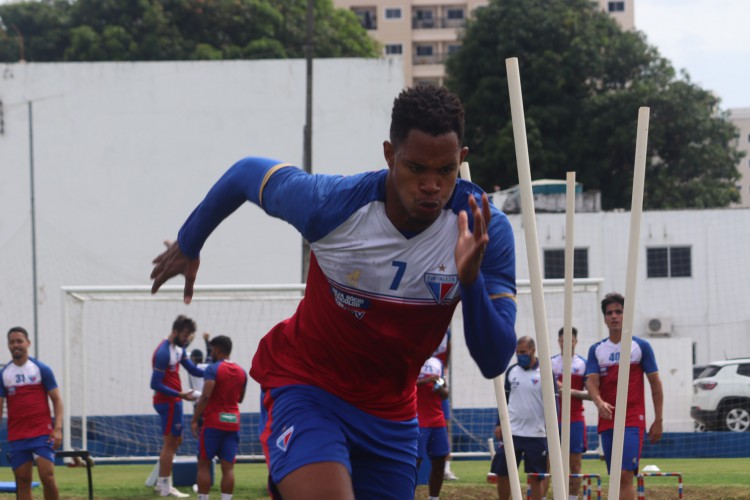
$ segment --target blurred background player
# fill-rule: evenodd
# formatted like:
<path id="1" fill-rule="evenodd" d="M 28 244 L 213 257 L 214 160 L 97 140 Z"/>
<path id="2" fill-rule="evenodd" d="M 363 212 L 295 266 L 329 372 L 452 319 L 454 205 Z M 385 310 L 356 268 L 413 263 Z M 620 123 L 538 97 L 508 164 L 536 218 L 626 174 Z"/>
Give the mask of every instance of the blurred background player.
<path id="1" fill-rule="evenodd" d="M 453 481 L 459 480 L 451 470 L 451 457 L 450 452 L 451 444 L 451 399 L 447 398 L 442 401 L 442 406 L 448 435 L 449 453 L 446 457 L 444 469 L 444 480 Z M 432 354 L 442 362 L 443 370 L 441 376 L 446 382 L 449 378 L 448 374 L 451 348 L 451 330 L 449 327 L 444 337 L 436 351 Z"/>
<path id="2" fill-rule="evenodd" d="M 158 345 L 152 357 L 153 372 L 150 386 L 154 390 L 153 399 L 154 408 L 160 416 L 163 436 L 163 442 L 158 465 L 159 470 L 156 485 L 157 492 L 162 496 L 189 497 L 172 486 L 171 479 L 173 458 L 182 441 L 183 422 L 183 409 L 182 400 L 194 400 L 191 389 L 183 392 L 179 372 L 179 365 L 184 366 L 190 374 L 203 377 L 203 371 L 195 366 L 187 356 L 184 348 L 196 328 L 195 321 L 183 315 L 179 315 L 174 321 L 169 336 Z"/>
<path id="3" fill-rule="evenodd" d="M 542 394 L 540 367 L 536 354 L 534 340 L 527 335 L 518 339 L 516 351 L 517 363 L 507 369 L 505 381 L 505 391 L 508 404 L 508 411 L 517 468 L 523 458 L 525 473 L 546 473 L 548 469 L 548 451 Z M 494 456 L 490 470 L 497 475 L 497 485 L 499 500 L 509 500 L 511 496 L 507 462 L 502 442 L 503 438 L 499 421 L 494 431 L 500 447 Z M 543 497 L 544 483 L 543 479 L 531 477 L 531 500 L 539 500 Z"/>
<path id="4" fill-rule="evenodd" d="M 239 444 L 240 414 L 239 404 L 243 401 L 247 383 L 247 374 L 243 369 L 229 359 L 232 349 L 232 341 L 228 336 L 219 335 L 210 340 L 214 362 L 205 369 L 203 391 L 195 408 L 190 428 L 199 441 L 198 476 L 197 480 L 199 500 L 208 500 L 211 483 L 210 468 L 213 457 L 219 457 L 222 471 L 221 490 L 221 500 L 231 500 L 234 488 L 234 464 Z"/>
<path id="5" fill-rule="evenodd" d="M 206 353 L 205 360 L 202 349 L 197 348 L 190 350 L 190 360 L 199 369 L 204 370 L 208 365 L 212 363 L 211 348 L 209 343 L 210 339 L 210 335 L 208 332 L 204 332 L 202 337 L 205 343 Z M 195 404 L 197 404 L 197 398 L 200 398 L 203 389 L 204 377 L 188 373 L 188 379 L 190 387 L 193 391 L 196 399 Z"/>
<path id="6" fill-rule="evenodd" d="M 8 425 L 9 459 L 15 477 L 17 488 L 17 500 L 32 500 L 31 492 L 34 456 L 46 500 L 57 500 L 59 496 L 54 474 L 55 449 L 62 445 L 63 404 L 62 398 L 53 373 L 49 367 L 29 355 L 27 350 L 31 344 L 26 330 L 21 327 L 12 327 L 7 333 L 8 347 L 13 359 L 0 370 L 0 420 L 2 417 L 4 400 L 8 400 Z M 52 403 L 54 414 L 54 425 L 50 414 L 48 397 Z"/>
<path id="7" fill-rule="evenodd" d="M 457 177 L 459 166 L 469 152 L 463 144 L 464 112 L 460 99 L 443 87 L 419 85 L 403 90 L 393 102 L 389 139 L 381 143 L 387 169 L 347 176 L 312 174 L 273 159 L 249 156 L 237 162 L 217 181 L 179 230 L 178 240 L 154 260 L 152 293 L 178 273 L 185 277 L 184 300 L 190 303 L 204 243 L 220 222 L 249 200 L 268 214 L 292 224 L 312 246 L 305 293 L 292 317 L 277 324 L 260 342 L 249 372 L 263 390 L 262 422 L 266 426 L 261 438 L 269 470 L 270 494 L 290 500 L 313 498 L 412 498 L 415 491 L 418 429 L 415 384 L 422 365 L 442 341 L 460 299 L 467 347 L 485 377 L 492 378 L 503 372 L 512 356 L 515 342 L 515 244 L 508 219 L 478 186 Z"/>
<path id="8" fill-rule="evenodd" d="M 638 471 L 640 456 L 646 424 L 644 373 L 648 379 L 652 395 L 655 417 L 648 434 L 651 444 L 659 441 L 662 434 L 663 391 L 652 346 L 645 340 L 633 335 L 630 356 L 630 366 L 626 412 L 619 499 L 634 499 L 633 480 Z M 605 324 L 609 331 L 609 337 L 591 346 L 588 355 L 586 373 L 586 384 L 589 393 L 598 410 L 598 430 L 609 474 L 611 464 L 614 423 L 614 416 L 621 351 L 622 325 L 624 305 L 624 297 L 618 293 L 608 293 L 602 301 L 601 306 Z"/>
<path id="9" fill-rule="evenodd" d="M 445 380 L 442 376 L 443 370 L 442 362 L 436 357 L 431 357 L 424 363 L 417 380 L 417 412 L 419 424 L 418 459 L 417 469 L 425 458 L 431 459 L 431 470 L 428 482 L 429 500 L 438 500 L 444 477 L 444 469 L 446 458 L 450 450 L 447 429 L 442 404 L 449 396 Z"/>
<path id="10" fill-rule="evenodd" d="M 585 380 L 586 362 L 584 358 L 575 354 L 575 348 L 577 344 L 577 329 L 573 326 L 572 331 L 571 392 L 570 409 L 570 434 L 569 469 L 571 474 L 581 474 L 583 453 L 587 450 L 586 427 L 584 415 L 583 400 L 591 400 L 585 388 Z M 552 371 L 557 384 L 559 396 L 563 378 L 563 359 L 562 355 L 564 330 L 562 327 L 558 333 L 558 342 L 562 353 L 552 356 L 551 361 Z M 569 499 L 577 499 L 582 483 L 581 478 L 569 478 Z M 562 421 L 562 409 L 561 398 L 558 397 L 558 426 Z"/>

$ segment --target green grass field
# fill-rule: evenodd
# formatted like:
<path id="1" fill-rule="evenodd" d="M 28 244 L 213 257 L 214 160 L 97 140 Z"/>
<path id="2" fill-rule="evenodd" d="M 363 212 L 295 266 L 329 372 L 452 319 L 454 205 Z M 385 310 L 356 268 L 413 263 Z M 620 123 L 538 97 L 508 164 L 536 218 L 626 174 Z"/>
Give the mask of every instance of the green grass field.
<path id="1" fill-rule="evenodd" d="M 739 459 L 644 459 L 642 465 L 655 464 L 664 472 L 679 472 L 683 474 L 684 484 L 684 498 L 691 500 L 717 499 L 730 500 L 750 500 L 750 458 Z M 141 499 L 158 498 L 144 483 L 152 467 L 148 465 L 101 465 L 93 467 L 94 498 L 103 500 L 114 499 Z M 489 461 L 455 461 L 452 467 L 460 481 L 445 484 L 440 498 L 464 500 L 497 498 L 495 486 L 486 483 L 486 476 L 489 466 Z M 236 464 L 236 476 L 235 499 L 269 499 L 266 491 L 266 469 L 264 464 Z M 57 467 L 56 474 L 62 498 L 69 500 L 82 500 L 88 498 L 85 468 Z M 646 478 L 646 498 L 662 499 L 677 498 L 677 477 Z M 603 462 L 596 460 L 584 460 L 584 472 L 601 474 L 603 479 L 603 498 L 607 497 L 607 480 Z M 0 472 L 0 481 L 11 481 L 13 477 L 10 468 L 2 468 Z M 426 487 L 420 486 L 415 496 L 419 499 L 427 499 Z M 15 494 L 0 494 L 0 499 L 14 499 Z M 41 488 L 37 488 L 34 493 L 36 498 L 42 498 Z M 179 488 L 196 498 L 189 487 Z M 218 498 L 218 490 L 215 486 L 212 491 L 212 498 Z"/>

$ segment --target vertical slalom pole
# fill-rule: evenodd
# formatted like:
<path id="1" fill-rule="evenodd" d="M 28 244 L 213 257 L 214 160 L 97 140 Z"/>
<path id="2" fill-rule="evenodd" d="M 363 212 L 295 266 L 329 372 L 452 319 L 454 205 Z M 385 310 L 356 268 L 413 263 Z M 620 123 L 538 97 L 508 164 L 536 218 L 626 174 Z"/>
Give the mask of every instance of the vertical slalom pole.
<path id="1" fill-rule="evenodd" d="M 520 188 L 522 211 L 522 218 L 526 242 L 534 318 L 538 349 L 538 356 L 540 365 L 546 429 L 549 451 L 550 464 L 555 499 L 567 499 L 567 479 L 563 474 L 562 456 L 558 430 L 554 383 L 551 366 L 551 359 L 542 280 L 530 169 L 521 88 L 520 76 L 517 58 L 506 58 L 512 120 Z"/>
<path id="2" fill-rule="evenodd" d="M 640 107 L 638 117 L 631 209 L 631 216 L 626 274 L 625 301 L 623 320 L 622 335 L 620 343 L 620 353 L 611 461 L 610 473 L 609 498 L 618 498 L 621 480 L 622 456 L 624 444 L 624 435 L 630 367 L 630 357 L 633 333 L 632 329 L 635 306 L 639 244 L 641 219 L 645 178 L 646 151 L 648 132 L 650 107 Z"/>
<path id="3" fill-rule="evenodd" d="M 575 172 L 567 172 L 566 179 L 566 214 L 564 284 L 563 350 L 562 354 L 563 364 L 563 374 L 561 398 L 561 444 L 564 476 L 568 478 L 570 474 L 570 422 L 572 366 L 572 331 L 573 293 L 574 263 L 574 226 L 575 204 Z"/>
<path id="4" fill-rule="evenodd" d="M 503 438 L 503 449 L 505 454 L 511 491 L 511 497 L 515 500 L 523 500 L 520 483 L 520 478 L 517 465 L 516 466 L 514 445 L 512 439 L 512 431 L 510 426 L 508 410 L 504 387 L 504 382 L 505 376 L 502 374 L 493 379 L 493 383 L 502 433 Z M 464 162 L 459 165 L 460 177 L 471 182 L 471 176 L 468 162 Z"/>

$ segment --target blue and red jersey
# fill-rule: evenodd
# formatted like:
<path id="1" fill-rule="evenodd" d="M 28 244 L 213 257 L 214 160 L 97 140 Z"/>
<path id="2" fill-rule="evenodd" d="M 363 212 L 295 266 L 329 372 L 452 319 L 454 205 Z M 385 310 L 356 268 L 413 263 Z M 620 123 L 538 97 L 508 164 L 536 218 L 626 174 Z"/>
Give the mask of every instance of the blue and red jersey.
<path id="1" fill-rule="evenodd" d="M 417 412 L 419 427 L 430 428 L 437 428 L 446 426 L 442 405 L 443 400 L 435 388 L 434 382 L 426 382 L 417 384 Z M 443 373 L 443 363 L 436 357 L 431 357 L 423 365 L 417 380 L 420 381 L 423 379 L 434 377 L 441 377 Z"/>
<path id="2" fill-rule="evenodd" d="M 571 390 L 585 391 L 586 360 L 581 356 L 576 354 L 571 361 Z M 583 400 L 571 396 L 570 401 L 570 422 L 574 422 L 585 421 L 584 414 Z M 553 374 L 556 381 L 562 382 L 563 376 L 563 359 L 561 354 L 557 354 L 551 358 L 551 365 Z M 561 393 L 559 391 L 556 398 L 557 404 L 558 422 L 562 422 Z"/>
<path id="3" fill-rule="evenodd" d="M 204 382 L 213 380 L 215 384 L 208 403 L 203 413 L 203 425 L 207 428 L 211 428 L 228 431 L 239 431 L 240 425 L 240 415 L 239 404 L 244 394 L 248 378 L 246 372 L 234 362 L 227 360 L 221 360 L 207 366 L 204 373 Z"/>
<path id="4" fill-rule="evenodd" d="M 12 441 L 37 437 L 50 434 L 53 428 L 48 399 L 48 393 L 57 388 L 56 380 L 52 371 L 48 366 L 30 356 L 27 361 L 20 366 L 10 361 L 0 372 L 0 397 L 5 398 L 7 402 L 8 412 L 8 440 Z"/>
<path id="5" fill-rule="evenodd" d="M 436 221 L 418 235 L 406 236 L 393 226 L 385 212 L 386 170 L 349 176 L 311 175 L 289 165 L 262 158 L 247 158 L 237 163 L 217 182 L 181 228 L 177 242 L 188 257 L 197 258 L 204 242 L 218 224 L 248 199 L 271 215 L 290 222 L 310 243 L 312 250 L 305 294 L 294 316 L 278 324 L 262 339 L 254 357 L 250 374 L 266 390 L 288 385 L 312 385 L 328 391 L 369 414 L 392 420 L 408 420 L 416 416 L 416 380 L 422 365 L 440 344 L 460 299 L 463 303 L 467 345 L 485 377 L 500 375 L 515 351 L 515 302 L 515 272 L 513 232 L 506 216 L 493 207 L 489 231 L 490 238 L 478 279 L 469 287 L 460 287 L 454 256 L 459 212 L 468 209 L 468 196 L 482 196 L 479 187 L 459 179 L 450 200 Z"/>
<path id="6" fill-rule="evenodd" d="M 631 345 L 629 378 L 625 426 L 646 428 L 645 414 L 645 397 L 644 376 L 658 371 L 652 347 L 646 340 L 633 336 Z M 605 338 L 590 347 L 585 374 L 599 374 L 599 389 L 602 400 L 614 406 L 616 402 L 617 387 L 620 359 L 620 343 L 616 344 Z M 607 420 L 600 417 L 598 423 L 598 433 L 614 428 L 614 419 Z"/>
<path id="7" fill-rule="evenodd" d="M 205 372 L 196 366 L 187 356 L 184 349 L 175 345 L 165 338 L 156 348 L 152 357 L 152 366 L 153 370 L 151 382 L 151 387 L 154 391 L 153 404 L 168 403 L 181 400 L 180 395 L 182 389 L 179 371 L 180 363 L 184 366 L 190 374 L 201 377 Z"/>

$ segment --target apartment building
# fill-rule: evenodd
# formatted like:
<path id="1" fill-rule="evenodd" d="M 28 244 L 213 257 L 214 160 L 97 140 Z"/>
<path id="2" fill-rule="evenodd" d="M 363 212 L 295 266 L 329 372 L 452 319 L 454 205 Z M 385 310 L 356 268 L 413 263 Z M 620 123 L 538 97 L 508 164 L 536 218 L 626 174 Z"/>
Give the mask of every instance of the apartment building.
<path id="1" fill-rule="evenodd" d="M 376 40 L 382 44 L 385 56 L 401 57 L 403 59 L 405 83 L 409 85 L 419 82 L 442 84 L 445 76 L 444 62 L 448 56 L 459 48 L 461 32 L 472 13 L 477 7 L 487 5 L 488 0 L 333 0 L 336 7 L 349 8 L 357 14 L 362 24 Z M 632 29 L 634 25 L 634 0 L 611 1 L 607 0 L 597 0 L 601 7 L 616 19 L 624 29 Z"/>
<path id="2" fill-rule="evenodd" d="M 729 110 L 730 120 L 739 130 L 739 137 L 737 147 L 740 151 L 744 151 L 746 155 L 741 161 L 738 167 L 741 178 L 738 185 L 741 195 L 741 201 L 734 206 L 750 208 L 750 108 L 733 108 Z"/>

